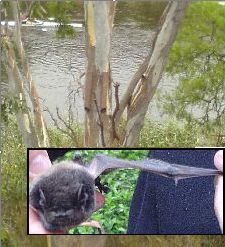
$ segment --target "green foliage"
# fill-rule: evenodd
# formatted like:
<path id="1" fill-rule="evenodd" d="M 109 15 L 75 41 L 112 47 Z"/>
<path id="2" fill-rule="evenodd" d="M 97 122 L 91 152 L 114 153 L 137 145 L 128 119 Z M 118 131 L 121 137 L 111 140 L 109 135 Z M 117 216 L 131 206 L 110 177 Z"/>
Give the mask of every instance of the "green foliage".
<path id="1" fill-rule="evenodd" d="M 128 23 L 133 23 L 140 25 L 142 29 L 146 29 L 148 30 L 156 27 L 159 19 L 162 14 L 165 7 L 167 3 L 162 1 L 118 1 L 117 5 L 117 9 L 115 17 L 115 24 Z"/>
<path id="2" fill-rule="evenodd" d="M 1 161 L 3 165 L 2 168 L 2 175 L 3 181 L 1 190 L 3 199 L 9 201 L 7 200 L 17 201 L 18 199 L 25 198 L 26 194 L 26 150 L 21 137 L 17 128 L 17 125 L 11 120 L 8 124 L 6 128 L 1 128 L 2 141 L 3 139 L 2 146 L 2 152 Z M 11 194 L 9 198 L 7 198 L 7 193 Z"/>
<path id="3" fill-rule="evenodd" d="M 19 219 L 21 219 L 22 214 L 25 215 L 26 195 L 26 190 L 27 186 L 26 179 L 26 150 L 23 144 L 22 139 L 17 129 L 16 124 L 12 121 L 8 121 L 7 126 L 1 129 L 2 141 L 1 165 L 2 182 L 1 187 L 2 209 L 3 213 L 2 218 L 2 223 L 3 227 L 0 234 L 2 242 L 4 243 L 4 246 L 20 246 L 17 233 L 16 233 L 19 227 L 25 227 L 26 222 L 24 217 L 22 225 Z"/>
<path id="4" fill-rule="evenodd" d="M 57 37 L 62 38 L 71 37 L 75 37 L 76 34 L 72 26 L 69 26 L 69 25 L 65 23 L 61 23 L 58 27 L 56 33 Z"/>
<path id="5" fill-rule="evenodd" d="M 73 122 L 73 123 L 69 124 L 71 129 L 66 128 L 66 129 L 61 128 L 61 129 L 54 127 L 48 129 L 49 141 L 50 139 L 51 147 L 59 148 L 62 147 L 72 147 L 70 146 L 77 147 L 83 147 L 83 131 L 81 124 Z"/>
<path id="6" fill-rule="evenodd" d="M 119 158 L 131 160 L 137 160 L 143 158 L 147 153 L 147 151 L 143 150 L 128 150 L 130 149 L 125 150 L 121 150 L 117 149 L 119 150 L 79 150 L 83 159 L 85 162 L 89 162 L 98 154 L 103 154 Z M 74 155 L 74 151 L 70 151 L 72 152 L 68 152 L 65 156 L 65 158 L 70 159 L 72 159 Z"/>
<path id="7" fill-rule="evenodd" d="M 51 17 L 55 19 L 55 21 L 59 23 L 59 24 L 56 31 L 56 36 L 60 38 L 74 38 L 76 35 L 76 33 L 72 26 L 67 25 L 71 22 L 74 12 L 79 9 L 80 9 L 82 5 L 77 3 L 74 1 L 47 1 L 45 2 L 35 1 L 33 2 L 28 4 L 28 2 L 20 2 L 20 8 L 22 13 L 29 13 L 29 17 L 31 20 L 34 19 L 45 19 L 49 17 Z"/>
<path id="8" fill-rule="evenodd" d="M 162 94 L 159 98 L 160 102 L 163 102 L 164 110 L 167 114 L 172 114 L 179 119 L 184 119 L 189 122 L 193 121 L 201 124 L 208 128 L 223 127 L 225 124 L 224 118 L 225 106 L 225 75 L 224 71 L 225 65 L 225 7 L 213 2 L 199 2 L 192 3 L 188 9 L 183 25 L 171 50 L 168 63 L 167 70 L 170 74 L 178 76 L 180 82 L 177 88 L 170 94 Z"/>
<path id="9" fill-rule="evenodd" d="M 24 101 L 22 101 L 17 97 L 12 97 L 6 94 L 5 94 L 2 102 L 0 112 L 1 110 L 1 117 L 2 121 L 6 124 L 9 123 L 11 117 L 16 113 L 20 111 L 24 113 L 25 112 L 29 111 L 29 109 L 26 105 Z"/>
<path id="10" fill-rule="evenodd" d="M 149 120 L 146 120 L 143 128 L 140 135 L 139 146 L 148 148 L 153 147 L 191 147 L 202 146 L 206 143 L 206 146 L 211 146 L 207 139 L 206 135 L 204 136 L 202 132 L 202 128 L 201 128 L 196 124 L 192 122 L 191 123 L 181 124 L 178 125 L 177 121 L 173 120 L 168 120 L 167 122 L 161 123 L 153 122 Z"/>
<path id="11" fill-rule="evenodd" d="M 197 123 L 192 121 L 191 122 L 179 123 L 175 120 L 171 119 L 163 122 L 163 123 L 156 122 L 146 119 L 143 128 L 141 132 L 139 141 L 138 146 L 143 148 L 158 147 L 185 147 L 208 146 L 223 146 L 223 142 L 218 142 L 217 137 L 218 136 L 214 136 L 214 132 L 220 128 L 214 125 L 208 128 L 203 127 Z M 51 146 L 52 147 L 84 147 L 83 142 L 83 132 L 81 126 L 78 124 L 73 127 L 76 134 L 76 136 L 70 136 L 66 135 L 57 129 L 55 128 L 49 128 L 48 130 Z M 84 150 L 82 154 L 86 161 L 86 162 L 90 162 L 90 157 L 94 158 L 96 151 L 93 151 L 88 151 L 88 155 Z M 73 152 L 67 154 L 70 159 L 72 158 Z M 126 154 L 129 150 L 125 152 L 123 158 L 127 158 Z M 110 155 L 110 151 L 104 151 L 109 155 Z M 123 153 L 119 153 L 120 157 L 122 157 Z M 91 152 L 94 154 L 91 156 Z M 134 157 L 130 158 L 134 160 Z M 89 159 L 85 158 L 89 157 Z"/>
<path id="12" fill-rule="evenodd" d="M 73 1 L 67 1 L 61 2 L 55 1 L 57 2 L 51 2 L 47 3 L 47 8 L 49 15 L 55 18 L 55 21 L 59 22 L 59 24 L 58 28 L 56 32 L 57 36 L 61 38 L 71 38 L 75 37 L 76 34 L 73 28 L 74 27 L 67 25 L 71 22 L 72 18 L 72 15 L 73 11 L 79 6 Z"/>
<path id="13" fill-rule="evenodd" d="M 93 220 L 99 221 L 102 225 L 104 230 L 106 233 L 121 234 L 126 233 L 128 221 L 129 212 L 130 204 L 136 184 L 139 171 L 130 169 L 132 170 L 127 170 L 115 171 L 110 173 L 106 175 L 102 175 L 101 178 L 102 183 L 109 186 L 110 190 L 105 196 L 106 198 L 106 202 L 104 208 L 93 214 L 91 218 Z M 124 159 L 132 160 L 136 160 L 143 159 L 148 155 L 149 150 L 80 150 L 82 156 L 85 162 L 90 162 L 96 154 L 102 153 L 107 155 Z M 77 227 L 70 230 L 70 234 L 91 234 L 100 233 L 96 229 L 88 227 Z M 65 159 L 72 159 L 74 155 L 74 150 L 65 154 Z"/>

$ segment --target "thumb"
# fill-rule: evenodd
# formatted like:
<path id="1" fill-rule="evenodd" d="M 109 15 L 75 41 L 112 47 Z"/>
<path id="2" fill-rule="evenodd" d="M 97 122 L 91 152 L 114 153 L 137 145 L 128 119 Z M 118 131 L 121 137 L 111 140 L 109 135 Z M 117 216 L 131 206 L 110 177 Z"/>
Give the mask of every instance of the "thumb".
<path id="1" fill-rule="evenodd" d="M 223 150 L 221 150 L 217 152 L 214 158 L 214 160 L 215 166 L 216 166 L 218 170 L 223 171 Z"/>
<path id="2" fill-rule="evenodd" d="M 215 179 L 215 196 L 214 200 L 215 208 L 215 212 L 218 219 L 221 230 L 223 233 L 223 176 L 217 176 Z M 215 165 L 219 170 L 223 171 L 223 150 L 221 150 L 217 152 L 214 159 L 215 163 Z"/>
<path id="3" fill-rule="evenodd" d="M 33 179 L 33 178 L 39 175 L 50 168 L 51 166 L 51 162 L 48 156 L 47 151 L 43 150 L 29 150 L 29 177 L 32 181 Z"/>

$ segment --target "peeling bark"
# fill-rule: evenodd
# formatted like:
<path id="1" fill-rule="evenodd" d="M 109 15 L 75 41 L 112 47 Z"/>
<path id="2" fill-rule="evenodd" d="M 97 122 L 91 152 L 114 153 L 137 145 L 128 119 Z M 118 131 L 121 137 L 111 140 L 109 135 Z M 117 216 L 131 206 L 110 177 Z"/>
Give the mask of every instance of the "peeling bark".
<path id="1" fill-rule="evenodd" d="M 116 3 L 108 1 L 84 1 L 86 29 L 86 51 L 88 62 L 86 70 L 85 91 L 85 133 L 85 146 L 92 147 L 111 146 L 112 140 L 111 120 L 112 110 L 112 98 L 111 85 L 112 83 L 110 66 L 111 40 L 112 29 Z"/>
<path id="2" fill-rule="evenodd" d="M 28 110 L 28 106 L 26 100 L 24 89 L 24 85 L 23 83 L 22 76 L 18 68 L 14 51 L 10 41 L 9 41 L 7 36 L 5 36 L 3 41 L 3 45 L 2 47 L 6 57 L 7 61 L 7 65 L 6 67 L 9 79 L 9 87 L 10 91 L 13 96 L 14 97 L 20 100 L 21 107 L 16 114 L 17 124 L 23 139 L 26 146 L 31 147 L 39 147 L 38 140 L 32 120 Z"/>
<path id="3" fill-rule="evenodd" d="M 111 90 L 112 84 L 110 66 L 110 53 L 111 35 L 115 10 L 115 4 L 108 2 L 95 2 L 88 1 L 84 3 L 85 11 L 87 42 L 87 54 L 88 62 L 85 87 L 85 107 L 86 111 L 85 130 L 85 142 L 86 146 L 91 146 L 96 147 L 102 146 L 101 135 L 105 141 L 106 146 L 112 146 L 113 139 L 115 139 L 115 133 L 125 109 L 127 109 L 127 119 L 123 146 L 128 146 L 132 147 L 137 145 L 138 140 L 144 121 L 145 116 L 150 102 L 157 88 L 163 72 L 169 52 L 177 33 L 179 25 L 190 0 L 184 0 L 182 1 L 170 1 L 165 9 L 160 21 L 160 25 L 149 53 L 131 80 L 124 95 L 119 103 L 117 102 L 117 108 L 112 117 L 111 110 L 111 106 L 112 94 Z M 96 103 L 95 109 L 93 102 L 96 98 Z M 101 116 L 96 113 L 99 111 Z"/>
<path id="4" fill-rule="evenodd" d="M 170 49 L 176 37 L 177 32 L 181 21 L 183 17 L 190 0 L 184 0 L 182 1 L 173 1 L 169 2 L 162 16 L 161 20 L 161 24 L 155 38 L 152 50 L 134 76 L 126 92 L 121 101 L 120 110 L 117 115 L 117 120 L 121 117 L 124 110 L 127 106 L 127 119 L 124 142 L 123 141 L 123 146 L 128 146 L 132 147 L 137 145 L 140 133 L 144 123 L 144 119 L 150 102 L 157 88 L 161 78 L 167 59 Z"/>
<path id="5" fill-rule="evenodd" d="M 18 2 L 16 1 L 12 1 L 11 4 L 13 12 L 13 16 L 16 24 L 15 29 L 15 41 L 19 56 L 21 60 L 23 68 L 26 81 L 28 84 L 29 92 L 29 96 L 31 100 L 33 108 L 34 120 L 34 124 L 36 132 L 38 136 L 38 138 L 39 146 L 46 147 L 50 146 L 49 145 L 49 141 L 46 127 L 41 107 L 39 100 L 39 98 L 36 87 L 33 80 L 28 62 L 26 56 L 23 46 L 21 38 L 20 26 L 21 26 L 19 18 L 18 6 Z"/>

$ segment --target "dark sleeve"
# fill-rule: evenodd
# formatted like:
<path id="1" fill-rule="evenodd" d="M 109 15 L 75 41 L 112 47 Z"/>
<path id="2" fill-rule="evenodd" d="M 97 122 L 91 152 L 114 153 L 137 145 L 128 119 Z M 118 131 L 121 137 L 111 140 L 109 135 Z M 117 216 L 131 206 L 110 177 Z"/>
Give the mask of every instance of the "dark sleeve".
<path id="1" fill-rule="evenodd" d="M 132 202 L 130 213 L 128 229 L 128 234 L 221 234 L 219 227 L 214 211 L 214 177 L 202 177 L 181 180 L 176 187 L 174 180 L 150 174 L 152 173 L 142 172 L 139 178 Z M 151 152 L 151 157 L 174 163 L 185 165 L 207 168 L 214 168 L 214 156 L 217 150 L 155 150 Z"/>

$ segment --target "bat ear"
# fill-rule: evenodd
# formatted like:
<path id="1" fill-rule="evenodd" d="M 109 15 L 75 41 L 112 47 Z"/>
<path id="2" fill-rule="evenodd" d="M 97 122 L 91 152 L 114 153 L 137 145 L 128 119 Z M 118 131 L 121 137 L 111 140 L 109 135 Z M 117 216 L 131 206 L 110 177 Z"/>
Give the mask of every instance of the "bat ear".
<path id="1" fill-rule="evenodd" d="M 88 185 L 81 184 L 78 190 L 77 199 L 78 199 L 77 202 L 79 202 L 79 206 L 83 209 L 81 210 L 85 210 L 85 209 L 88 205 L 88 201 L 90 201 L 90 197 L 91 197 L 93 193 L 91 189 Z"/>
<path id="2" fill-rule="evenodd" d="M 40 189 L 39 188 L 39 192 L 40 198 L 39 203 L 42 208 L 46 205 L 46 199 L 44 194 L 42 190 Z"/>

